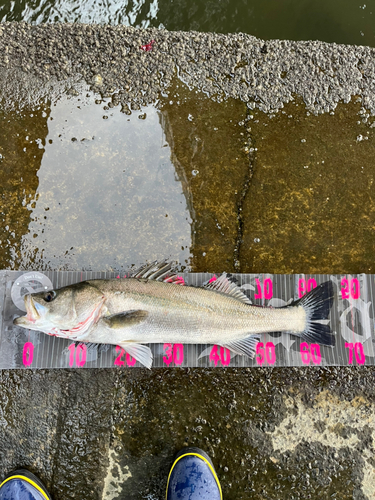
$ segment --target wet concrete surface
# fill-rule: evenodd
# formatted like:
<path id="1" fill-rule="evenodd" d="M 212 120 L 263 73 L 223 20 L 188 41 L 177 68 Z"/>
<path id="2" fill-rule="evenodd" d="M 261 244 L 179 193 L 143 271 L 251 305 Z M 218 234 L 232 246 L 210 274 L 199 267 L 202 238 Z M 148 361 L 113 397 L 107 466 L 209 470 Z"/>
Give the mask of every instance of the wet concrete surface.
<path id="1" fill-rule="evenodd" d="M 307 112 L 304 103 L 300 101 L 286 105 L 283 110 L 275 115 L 268 115 L 258 111 L 251 114 L 248 125 L 254 156 L 252 160 L 253 176 L 243 205 L 242 215 L 245 223 L 240 255 L 241 272 L 304 273 L 374 273 L 375 200 L 374 195 L 375 167 L 372 160 L 375 150 L 373 118 L 362 108 L 359 99 L 349 104 L 339 104 L 334 112 L 314 116 Z"/>
<path id="2" fill-rule="evenodd" d="M 183 446 L 191 445 L 201 447 L 211 455 L 223 488 L 224 499 L 336 498 L 351 499 L 374 499 L 374 449 L 375 397 L 373 382 L 374 369 L 338 368 L 308 368 L 303 370 L 296 369 L 146 370 L 102 370 L 2 371 L 1 376 L 1 417 L 2 441 L 1 470 L 5 472 L 21 465 L 40 475 L 55 498 L 146 499 L 162 499 L 173 454 Z"/>
<path id="3" fill-rule="evenodd" d="M 220 104 L 206 97 L 204 93 L 196 93 L 176 78 L 168 89 L 165 97 L 160 100 L 159 106 L 164 119 L 163 127 L 172 151 L 172 160 L 180 179 L 192 221 L 191 252 L 190 267 L 202 271 L 209 271 L 214 263 L 230 272 L 236 271 L 236 250 L 238 231 L 238 209 L 241 199 L 242 189 L 249 175 L 250 163 L 247 149 L 247 134 L 244 121 L 247 112 L 245 104 L 241 100 L 229 99 Z"/>
<path id="4" fill-rule="evenodd" d="M 174 158 L 186 180 L 183 190 L 188 203 L 202 216 L 202 226 L 212 240 L 205 244 L 203 232 L 197 235 L 193 261 L 195 271 L 249 270 L 283 272 L 298 270 L 324 272 L 337 263 L 336 272 L 372 271 L 370 243 L 373 239 L 374 215 L 371 195 L 372 119 L 366 124 L 358 114 L 364 104 L 370 115 L 375 109 L 373 94 L 374 70 L 373 49 L 318 43 L 265 42 L 240 34 L 230 36 L 74 25 L 32 26 L 6 23 L 0 26 L 0 83 L 4 114 L 16 107 L 37 106 L 41 99 L 53 100 L 67 92 L 74 96 L 85 78 L 93 92 L 100 92 L 126 113 L 156 101 L 172 87 L 162 107 Z M 227 499 L 374 498 L 374 368 L 254 369 L 95 370 L 1 371 L 1 440 L 0 471 L 2 475 L 21 465 L 40 475 L 50 489 L 54 499 L 162 499 L 174 451 L 187 444 L 201 447 L 211 455 Z M 346 251 L 356 238 L 337 246 L 345 251 L 337 259 L 325 248 L 310 248 L 320 235 L 310 227 L 307 241 L 301 240 L 302 231 L 295 233 L 293 251 L 285 242 L 294 221 L 289 216 L 297 212 L 301 226 L 312 212 L 323 215 L 326 211 L 319 212 L 328 178 L 343 185 L 332 208 L 339 228 L 342 215 L 334 210 L 344 196 L 355 219 L 363 214 L 369 218 L 354 226 L 363 229 L 354 252 Z M 198 102 L 176 108 L 169 104 L 176 92 L 175 76 L 193 89 L 203 90 L 212 102 Z M 204 168 L 217 148 L 230 136 L 229 157 L 241 150 L 241 168 L 233 161 L 228 172 L 218 157 L 214 163 L 223 175 L 215 180 L 215 172 Z M 319 170 L 326 182 L 315 185 L 317 175 L 311 177 L 309 159 L 332 145 L 340 156 L 326 168 L 322 167 L 323 156 L 319 156 Z M 296 93 L 303 98 L 311 117 L 291 106 L 292 121 L 281 111 Z M 196 136 L 206 145 L 214 131 L 220 138 L 214 146 L 208 145 L 196 164 L 194 160 Z M 254 252 L 250 240 L 267 238 L 271 250 Z M 217 109 L 244 117 L 231 124 L 228 120 L 214 118 Z M 362 101 L 355 108 L 335 107 L 340 100 L 346 103 L 355 95 Z M 255 195 L 265 188 L 273 202 L 267 205 Z M 143 52 L 139 46 L 155 38 L 155 51 Z M 31 193 L 37 189 L 33 167 L 29 169 Z M 357 194 L 354 205 L 349 180 L 353 175 Z M 315 203 L 305 191 L 311 187 L 318 191 Z M 226 231 L 215 226 L 215 197 L 217 214 Z M 182 113 L 191 113 L 193 120 L 180 124 Z M 274 119 L 261 114 L 280 109 Z M 299 213 L 301 195 L 305 206 L 306 215 Z M 352 163 L 348 161 L 350 149 L 357 151 Z M 223 103 L 225 96 L 242 100 Z M 273 230 L 259 235 L 265 224 Z M 217 120 L 224 130 L 212 130 Z M 2 148 L 13 150 L 3 139 Z M 277 220 L 278 208 L 285 211 Z M 220 213 L 221 200 L 227 208 Z M 323 111 L 336 113 L 314 116 Z M 279 220 L 288 217 L 280 227 Z M 340 232 L 334 237 L 340 242 Z"/>
<path id="5" fill-rule="evenodd" d="M 100 498 L 108 460 L 108 451 L 113 413 L 115 372 L 102 370 L 92 371 L 69 371 L 59 370 L 43 371 L 1 371 L 1 468 L 2 476 L 8 471 L 24 466 L 37 474 L 45 483 L 54 498 Z"/>
<path id="6" fill-rule="evenodd" d="M 42 116 L 45 110 L 33 108 L 33 112 L 29 112 L 28 123 L 26 127 L 24 117 L 16 112 L 5 113 L 0 110 L 0 120 L 2 133 L 0 133 L 0 163 L 2 172 L 1 191 L 1 207 L 2 223 L 0 227 L 0 240 L 3 248 L 0 254 L 0 267 L 6 268 L 14 257 L 13 253 L 17 248 L 23 234 L 27 233 L 30 217 L 30 212 L 27 205 L 34 201 L 38 184 L 37 172 L 38 172 L 43 154 L 43 150 L 39 146 L 39 141 L 46 136 L 47 130 L 46 121 Z M 24 167 L 27 161 L 27 168 Z"/>

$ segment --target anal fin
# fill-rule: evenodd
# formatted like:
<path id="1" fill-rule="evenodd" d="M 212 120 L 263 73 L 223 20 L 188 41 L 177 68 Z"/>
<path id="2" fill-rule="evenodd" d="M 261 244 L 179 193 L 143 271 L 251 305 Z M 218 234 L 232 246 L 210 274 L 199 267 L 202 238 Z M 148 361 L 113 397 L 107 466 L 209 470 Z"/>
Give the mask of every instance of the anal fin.
<path id="1" fill-rule="evenodd" d="M 153 361 L 153 356 L 151 350 L 148 346 L 142 344 L 138 344 L 133 342 L 124 342 L 117 344 L 122 348 L 134 358 L 146 367 L 146 368 L 151 369 Z"/>
<path id="2" fill-rule="evenodd" d="M 256 346 L 260 339 L 260 335 L 251 335 L 242 339 L 233 341 L 228 343 L 222 344 L 223 347 L 227 348 L 233 352 L 240 355 L 244 355 L 254 359 L 256 352 Z"/>

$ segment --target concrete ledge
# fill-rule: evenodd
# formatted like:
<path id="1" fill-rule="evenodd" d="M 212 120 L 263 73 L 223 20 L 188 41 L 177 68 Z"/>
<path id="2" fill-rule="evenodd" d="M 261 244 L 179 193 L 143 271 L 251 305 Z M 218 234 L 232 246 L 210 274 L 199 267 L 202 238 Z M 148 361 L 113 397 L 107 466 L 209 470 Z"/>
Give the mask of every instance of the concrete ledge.
<path id="1" fill-rule="evenodd" d="M 8 100 L 29 101 L 42 96 L 52 98 L 65 91 L 75 92 L 75 86 L 82 80 L 105 95 L 113 95 L 113 105 L 124 104 L 142 105 L 156 100 L 159 92 L 169 85 L 175 72 L 186 83 L 197 88 L 220 101 L 226 97 L 240 98 L 252 108 L 256 107 L 268 113 L 281 108 L 296 95 L 302 96 L 310 112 L 319 113 L 332 111 L 340 101 L 349 102 L 352 96 L 360 96 L 364 107 L 375 115 L 375 48 L 330 44 L 316 41 L 296 42 L 273 40 L 267 42 L 242 33 L 227 35 L 191 32 L 172 32 L 154 29 L 136 29 L 131 27 L 70 24 L 47 24 L 34 26 L 23 23 L 1 23 L 0 28 L 0 94 Z M 155 40 L 151 51 L 143 51 L 141 46 Z"/>

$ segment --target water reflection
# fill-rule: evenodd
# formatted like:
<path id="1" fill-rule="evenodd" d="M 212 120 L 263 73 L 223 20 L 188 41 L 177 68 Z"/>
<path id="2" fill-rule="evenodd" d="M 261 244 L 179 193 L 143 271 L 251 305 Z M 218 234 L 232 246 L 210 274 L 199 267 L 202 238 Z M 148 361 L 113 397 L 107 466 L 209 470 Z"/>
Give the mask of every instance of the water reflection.
<path id="1" fill-rule="evenodd" d="M 146 28 L 150 26 L 150 22 L 155 19 L 158 12 L 158 0 L 132 0 L 125 2 L 116 0 L 112 1 L 104 0 L 42 0 L 39 2 L 22 0 L 18 2 L 3 0 L 0 5 L 0 13 L 3 21 L 21 20 L 32 23 L 55 22 L 73 22 L 103 24 L 123 24 Z"/>
<path id="2" fill-rule="evenodd" d="M 122 24 L 138 27 L 164 27 L 172 31 L 180 30 L 187 31 L 191 30 L 222 33 L 244 32 L 265 39 L 318 40 L 329 42 L 374 46 L 375 42 L 374 20 L 375 12 L 375 0 L 359 3 L 348 0 L 339 3 L 335 0 L 296 0 L 289 2 L 281 2 L 277 0 L 266 0 L 262 2 L 242 0 L 223 0 L 219 2 L 199 0 L 186 1 L 182 0 L 111 0 L 21 0 L 16 2 L 12 0 L 0 0 L 0 21 L 25 21 L 31 23 L 54 22 L 75 22 L 118 25 Z"/>
<path id="3" fill-rule="evenodd" d="M 20 246 L 9 263 L 10 267 L 68 269 L 85 269 L 106 270 L 143 262 L 151 259 L 170 258 L 187 265 L 190 256 L 191 220 L 179 179 L 170 160 L 171 152 L 163 134 L 158 111 L 152 107 L 127 115 L 118 108 L 109 108 L 104 101 L 99 105 L 94 103 L 95 97 L 88 93 L 86 97 L 65 97 L 52 106 L 50 116 L 43 121 L 48 125 L 44 152 L 38 173 L 39 184 L 32 199 L 27 199 L 27 207 L 32 213 L 27 233 L 22 238 Z"/>
<path id="4" fill-rule="evenodd" d="M 232 99 L 219 103 L 187 87 L 177 78 L 156 105 L 137 111 L 122 110 L 92 95 L 65 97 L 52 106 L 45 104 L 33 111 L 3 115 L 0 131 L 0 167 L 2 176 L 0 237 L 2 244 L 0 268 L 109 270 L 136 265 L 155 259 L 169 258 L 196 271 L 235 271 L 238 247 L 241 272 L 310 273 L 373 272 L 374 201 L 373 190 L 374 123 L 359 103 L 340 104 L 332 114 L 309 116 L 303 103 L 291 103 L 275 116 L 253 111 L 248 121 L 246 104 Z M 255 159 L 250 166 L 249 150 Z M 238 222 L 242 213 L 242 229 Z"/>
<path id="5" fill-rule="evenodd" d="M 52 105 L 44 105 L 37 114 L 30 112 L 4 115 L 2 120 L 10 125 L 0 130 L 1 166 L 4 185 L 12 187 L 3 190 L 2 209 L 3 213 L 1 267 L 17 269 L 108 270 L 142 264 L 146 261 L 168 258 L 195 270 L 232 269 L 238 228 L 237 211 L 241 189 L 248 175 L 249 161 L 245 146 L 244 123 L 246 104 L 231 99 L 220 104 L 176 80 L 155 105 L 141 110 L 114 107 L 111 100 L 104 100 L 90 93 L 77 96 L 65 96 Z"/>

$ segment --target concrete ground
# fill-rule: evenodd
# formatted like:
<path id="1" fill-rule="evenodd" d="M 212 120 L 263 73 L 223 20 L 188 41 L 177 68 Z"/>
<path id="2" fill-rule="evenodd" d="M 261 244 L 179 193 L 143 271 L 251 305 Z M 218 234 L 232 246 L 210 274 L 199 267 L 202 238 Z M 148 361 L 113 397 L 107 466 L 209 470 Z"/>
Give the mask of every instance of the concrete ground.
<path id="1" fill-rule="evenodd" d="M 221 215 L 218 197 L 189 181 L 185 188 L 205 230 L 211 233 L 209 259 L 201 258 L 204 241 L 200 233 L 194 243 L 193 270 L 290 272 L 373 272 L 371 244 L 375 225 L 372 192 L 373 129 L 375 65 L 374 49 L 312 42 L 261 41 L 245 34 L 225 35 L 139 30 L 123 27 L 68 25 L 35 26 L 0 23 L 0 88 L 3 112 L 36 105 L 42 98 L 50 102 L 67 92 L 76 94 L 83 80 L 126 112 L 152 103 L 175 84 L 176 78 L 191 89 L 200 89 L 210 101 L 204 109 L 208 121 L 214 106 L 231 106 L 244 122 L 232 133 L 236 144 L 242 136 L 241 168 L 232 163 L 237 187 L 235 195 L 222 198 L 229 208 Z M 200 446 L 211 455 L 227 499 L 316 499 L 320 498 L 375 499 L 374 422 L 375 416 L 374 371 L 373 367 L 350 368 L 260 369 L 206 369 L 2 371 L 0 375 L 1 475 L 21 465 L 38 474 L 50 489 L 54 499 L 162 499 L 173 454 L 184 445 Z M 347 235 L 356 228 L 350 215 L 352 211 L 365 229 L 360 238 L 340 242 L 337 260 L 332 249 L 319 248 L 319 231 L 315 232 L 316 221 L 307 221 L 315 203 L 298 181 L 303 170 L 293 170 L 294 166 L 313 168 L 308 161 L 315 153 L 319 168 L 314 177 L 326 174 L 331 186 L 344 184 L 354 174 L 357 197 L 347 198 L 351 186 L 327 209 L 338 223 L 343 218 L 336 208 L 347 199 Z M 184 170 L 184 158 L 191 158 L 184 145 L 183 129 L 177 135 L 178 119 L 164 101 L 164 110 L 174 132 L 175 156 Z M 215 203 L 220 217 L 225 218 L 228 228 L 223 252 L 220 234 L 211 229 Z M 294 226 L 296 251 L 275 233 L 288 235 Z M 332 161 L 337 152 L 327 151 L 333 143 L 343 153 L 338 163 Z M 297 224 L 283 223 L 290 213 L 302 215 Z M 266 248 L 252 245 L 253 238 L 268 238 Z M 216 174 L 208 168 L 205 172 L 207 185 L 211 185 Z M 325 156 L 317 157 L 323 151 L 316 137 L 325 138 Z M 155 39 L 151 52 L 139 48 Z M 284 165 L 285 169 L 268 171 L 268 165 Z M 271 229 L 267 236 L 258 233 L 268 224 Z M 301 236 L 304 223 L 307 228 L 307 241 Z M 280 184 L 284 178 L 289 191 L 282 191 Z M 223 174 L 221 185 L 225 192 L 227 177 Z M 294 201 L 304 199 L 303 210 Z M 319 194 L 322 184 L 312 186 Z M 206 158 L 206 164 L 214 152 L 214 147 Z M 273 200 L 265 208 L 264 199 Z M 328 229 L 334 234 L 334 223 Z"/>
<path id="2" fill-rule="evenodd" d="M 117 499 L 162 499 L 173 454 L 181 447 L 191 445 L 201 447 L 211 455 L 223 488 L 224 499 L 304 499 L 309 498 L 374 499 L 374 436 L 375 412 L 374 369 L 357 368 L 307 369 L 216 369 L 206 370 L 156 369 L 151 371 L 135 369 L 124 372 L 116 369 L 96 370 L 5 371 L 1 373 L 1 473 L 23 465 L 41 476 L 55 499 L 78 498 Z"/>

